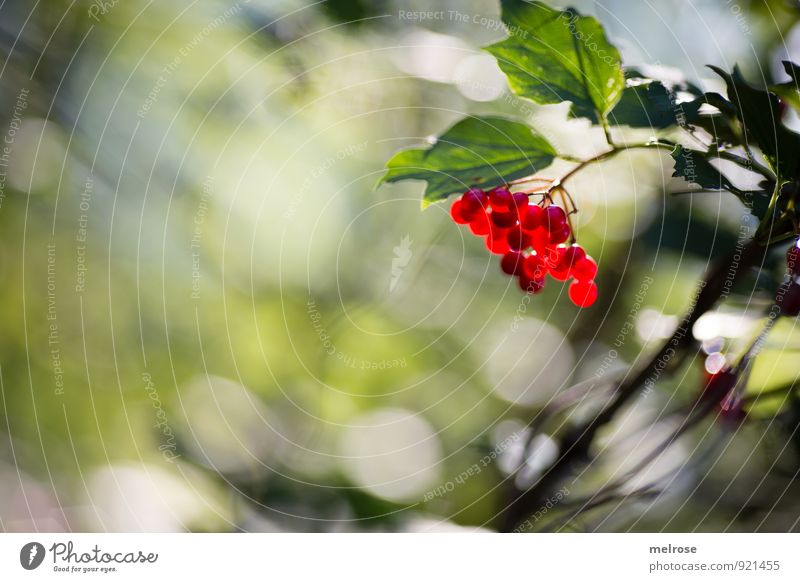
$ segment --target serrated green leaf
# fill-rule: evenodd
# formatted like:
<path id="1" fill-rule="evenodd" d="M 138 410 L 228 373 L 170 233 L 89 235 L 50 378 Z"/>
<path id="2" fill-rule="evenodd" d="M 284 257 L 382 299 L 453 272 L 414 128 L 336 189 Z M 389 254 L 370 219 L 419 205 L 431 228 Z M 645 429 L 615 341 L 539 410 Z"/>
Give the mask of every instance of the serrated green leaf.
<path id="1" fill-rule="evenodd" d="M 676 162 L 673 177 L 680 177 L 705 189 L 714 190 L 727 190 L 739 195 L 743 193 L 735 186 L 718 170 L 710 163 L 703 152 L 687 149 L 678 144 L 670 154 Z"/>
<path id="2" fill-rule="evenodd" d="M 713 143 L 719 146 L 743 145 L 745 141 L 741 124 L 738 119 L 736 107 L 721 95 L 714 92 L 707 92 L 690 101 L 679 105 L 682 115 L 679 115 L 679 123 L 691 131 L 693 126 L 705 130 L 713 139 Z M 701 109 L 705 104 L 714 107 L 715 112 L 705 112 Z"/>
<path id="3" fill-rule="evenodd" d="M 581 15 L 573 9 L 558 11 L 540 2 L 517 0 L 502 0 L 502 19 L 509 32 L 509 37 L 484 49 L 497 58 L 500 67 L 508 77 L 511 88 L 518 95 L 541 104 L 551 104 L 569 100 L 572 104 L 572 115 L 579 117 L 586 117 L 595 122 L 605 118 L 619 100 L 625 85 L 619 52 L 608 40 L 601 25 L 595 18 Z"/>
<path id="4" fill-rule="evenodd" d="M 781 123 L 779 100 L 777 95 L 771 92 L 753 87 L 744 80 L 737 66 L 731 74 L 712 66 L 713 70 L 725 80 L 729 99 L 736 108 L 738 118 L 750 143 L 758 146 L 773 169 L 780 178 L 785 180 L 792 179 L 800 175 L 800 158 L 796 155 L 800 148 L 800 135 L 789 130 Z"/>
<path id="5" fill-rule="evenodd" d="M 768 194 L 762 191 L 744 191 L 735 186 L 729 179 L 710 163 L 705 152 L 687 149 L 678 144 L 670 154 L 676 162 L 673 177 L 680 177 L 707 190 L 725 190 L 734 194 L 757 216 L 764 216 L 769 198 Z"/>
<path id="6" fill-rule="evenodd" d="M 556 156 L 556 152 L 549 142 L 526 125 L 499 117 L 472 117 L 462 120 L 441 135 L 433 146 L 427 149 L 409 149 L 400 151 L 386 163 L 387 171 L 378 183 L 415 179 L 428 181 L 423 198 L 424 205 L 442 199 L 453 193 L 462 192 L 472 185 L 498 184 L 533 174 L 549 165 Z"/>
<path id="7" fill-rule="evenodd" d="M 608 117 L 609 121 L 615 125 L 626 125 L 632 127 L 650 127 L 656 129 L 664 129 L 677 123 L 676 115 L 678 111 L 675 106 L 673 93 L 659 81 L 638 79 L 629 82 L 628 86 L 623 90 L 621 98 Z"/>

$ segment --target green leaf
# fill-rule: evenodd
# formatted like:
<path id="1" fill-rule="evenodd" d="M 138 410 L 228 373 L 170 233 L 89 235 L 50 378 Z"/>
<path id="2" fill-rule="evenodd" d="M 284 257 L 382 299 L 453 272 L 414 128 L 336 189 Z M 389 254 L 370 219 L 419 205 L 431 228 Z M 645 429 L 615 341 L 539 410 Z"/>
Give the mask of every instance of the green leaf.
<path id="1" fill-rule="evenodd" d="M 609 121 L 615 125 L 626 125 L 632 127 L 650 127 L 656 129 L 664 129 L 677 123 L 676 115 L 678 111 L 674 103 L 675 98 L 671 91 L 660 82 L 651 80 L 637 79 L 628 82 L 628 86 L 624 89 L 620 100 L 609 115 Z"/>
<path id="2" fill-rule="evenodd" d="M 743 127 L 746 138 L 759 147 L 767 160 L 780 179 L 793 179 L 799 175 L 800 165 L 800 135 L 789 130 L 781 122 L 778 96 L 771 92 L 753 87 L 746 82 L 737 66 L 731 75 L 712 65 L 713 70 L 725 80 L 729 99 L 736 108 L 737 116 Z"/>
<path id="3" fill-rule="evenodd" d="M 710 163 L 705 152 L 687 149 L 678 144 L 670 154 L 676 162 L 673 177 L 680 177 L 692 183 L 699 185 L 705 190 L 725 190 L 734 194 L 757 216 L 764 216 L 769 198 L 768 193 L 761 191 L 744 191 L 735 186 L 729 179 Z"/>
<path id="4" fill-rule="evenodd" d="M 699 96 L 693 100 L 679 105 L 682 115 L 679 116 L 679 123 L 691 132 L 693 127 L 704 129 L 710 135 L 717 146 L 725 147 L 733 145 L 743 145 L 745 141 L 741 124 L 738 119 L 736 107 L 721 95 L 714 92 L 709 92 Z M 711 112 L 704 112 L 700 109 L 705 104 L 713 107 L 715 111 Z"/>
<path id="5" fill-rule="evenodd" d="M 497 58 L 500 67 L 508 77 L 511 88 L 518 95 L 540 104 L 549 104 L 571 101 L 573 115 L 588 118 L 595 122 L 603 120 L 619 100 L 625 85 L 619 52 L 607 39 L 601 25 L 595 18 L 581 15 L 573 9 L 562 11 L 555 10 L 540 2 L 517 0 L 502 0 L 502 19 L 509 32 L 509 37 L 484 49 Z"/>
<path id="6" fill-rule="evenodd" d="M 790 81 L 773 86 L 770 89 L 783 99 L 787 103 L 800 112 L 800 66 L 790 61 L 782 61 L 786 73 L 791 77 Z"/>
<path id="7" fill-rule="evenodd" d="M 497 184 L 534 174 L 550 164 L 556 156 L 556 152 L 549 142 L 526 125 L 498 117 L 470 117 L 459 122 L 441 135 L 433 146 L 427 149 L 410 149 L 400 151 L 387 162 L 387 171 L 378 183 L 415 179 L 428 181 L 423 198 L 423 206 L 444 198 L 453 193 L 462 192 L 474 184 Z"/>
<path id="8" fill-rule="evenodd" d="M 680 177 L 705 189 L 712 190 L 727 190 L 739 195 L 743 192 L 736 187 L 718 170 L 711 164 L 705 156 L 705 152 L 687 149 L 678 144 L 670 154 L 676 162 L 673 177 Z"/>

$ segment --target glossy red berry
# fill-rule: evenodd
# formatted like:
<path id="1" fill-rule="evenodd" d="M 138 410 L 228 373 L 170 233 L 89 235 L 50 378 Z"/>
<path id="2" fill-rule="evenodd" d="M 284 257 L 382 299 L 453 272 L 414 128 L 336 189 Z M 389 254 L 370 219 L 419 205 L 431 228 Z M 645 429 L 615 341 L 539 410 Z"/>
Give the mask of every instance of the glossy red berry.
<path id="1" fill-rule="evenodd" d="M 528 205 L 524 212 L 520 213 L 520 223 L 523 228 L 529 231 L 532 231 L 543 226 L 545 213 L 544 209 L 534 203 L 533 205 Z"/>
<path id="2" fill-rule="evenodd" d="M 561 262 L 558 267 L 559 270 L 564 270 L 568 273 L 570 272 L 575 264 L 586 256 L 584 249 L 579 244 L 575 244 L 565 247 Z"/>
<path id="3" fill-rule="evenodd" d="M 483 212 L 478 212 L 474 218 L 470 221 L 469 227 L 473 234 L 477 236 L 484 236 L 489 233 L 491 226 L 491 222 L 488 215 Z"/>
<path id="4" fill-rule="evenodd" d="M 531 231 L 529 231 L 530 235 L 531 245 L 536 252 L 542 252 L 546 246 L 550 244 L 550 235 L 546 229 L 542 228 L 538 228 Z"/>
<path id="5" fill-rule="evenodd" d="M 574 263 L 570 272 L 573 277 L 578 281 L 589 281 L 593 280 L 597 273 L 597 266 L 595 261 L 591 257 L 587 255 Z"/>
<path id="6" fill-rule="evenodd" d="M 493 210 L 508 211 L 513 205 L 513 196 L 507 187 L 503 186 L 500 186 L 493 189 L 488 193 L 490 204 Z"/>
<path id="7" fill-rule="evenodd" d="M 523 272 L 519 277 L 519 285 L 521 289 L 527 293 L 532 294 L 539 293 L 543 289 L 544 285 L 544 278 L 532 278 L 527 275 Z"/>
<path id="8" fill-rule="evenodd" d="M 787 268 L 790 274 L 795 277 L 800 276 L 800 239 L 797 239 L 789 249 L 788 249 L 786 258 L 787 262 Z"/>
<path id="9" fill-rule="evenodd" d="M 492 222 L 496 227 L 503 228 L 509 228 L 517 224 L 518 215 L 514 212 L 505 212 L 491 211 L 490 217 Z"/>
<path id="10" fill-rule="evenodd" d="M 507 239 L 508 229 L 505 229 L 493 227 L 490 231 L 486 238 L 486 247 L 494 254 L 506 254 L 510 249 Z"/>
<path id="11" fill-rule="evenodd" d="M 507 237 L 507 241 L 510 249 L 516 251 L 525 250 L 531 246 L 531 239 L 530 234 L 525 231 L 518 225 L 509 229 Z"/>
<path id="12" fill-rule="evenodd" d="M 565 224 L 559 229 L 550 231 L 550 235 L 549 242 L 555 245 L 560 244 L 566 242 L 569 238 L 571 234 L 571 230 L 567 224 Z"/>
<path id="13" fill-rule="evenodd" d="M 522 268 L 523 275 L 531 279 L 540 280 L 544 280 L 547 270 L 545 263 L 541 256 L 533 254 L 526 257 L 523 263 Z"/>
<path id="14" fill-rule="evenodd" d="M 489 199 L 485 192 L 478 188 L 473 187 L 468 190 L 462 195 L 461 200 L 463 210 L 461 211 L 467 215 L 474 214 L 487 207 L 489 203 Z"/>
<path id="15" fill-rule="evenodd" d="M 464 215 L 462 204 L 460 199 L 455 200 L 450 209 L 450 214 L 453 220 L 458 224 L 468 224 L 470 221 L 470 217 Z"/>
<path id="16" fill-rule="evenodd" d="M 545 210 L 543 225 L 548 231 L 552 232 L 561 231 L 566 225 L 568 228 L 568 223 L 566 214 L 562 208 L 556 205 L 550 205 Z"/>
<path id="17" fill-rule="evenodd" d="M 573 281 L 569 287 L 568 293 L 571 300 L 577 306 L 585 308 L 591 306 L 596 301 L 598 294 L 598 290 L 594 281 Z"/>
<path id="18" fill-rule="evenodd" d="M 547 245 L 542 249 L 541 256 L 548 271 L 557 267 L 560 262 L 563 250 L 555 245 Z"/>
<path id="19" fill-rule="evenodd" d="M 549 267 L 549 273 L 552 278 L 559 281 L 566 281 L 570 276 L 570 267 L 566 265 L 565 258 L 569 249 L 568 247 L 561 246 L 555 247 L 556 255 L 555 263 Z"/>
<path id="20" fill-rule="evenodd" d="M 522 265 L 524 260 L 524 256 L 520 252 L 510 251 L 502 257 L 500 265 L 503 272 L 511 276 L 519 276 L 522 272 Z"/>
<path id="21" fill-rule="evenodd" d="M 512 203 L 510 209 L 515 210 L 521 215 L 526 210 L 529 205 L 529 198 L 527 194 L 519 192 L 512 194 Z"/>

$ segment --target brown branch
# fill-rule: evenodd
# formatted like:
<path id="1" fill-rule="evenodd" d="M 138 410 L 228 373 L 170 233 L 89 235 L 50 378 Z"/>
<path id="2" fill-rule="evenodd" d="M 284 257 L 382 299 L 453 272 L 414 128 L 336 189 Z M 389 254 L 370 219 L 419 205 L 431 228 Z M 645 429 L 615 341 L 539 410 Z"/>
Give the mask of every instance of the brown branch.
<path id="1" fill-rule="evenodd" d="M 654 383 L 658 376 L 659 367 L 665 367 L 674 360 L 680 361 L 684 352 L 695 343 L 691 334 L 692 327 L 699 317 L 711 309 L 733 286 L 748 269 L 762 262 L 767 248 L 751 240 L 715 263 L 704 278 L 696 299 L 683 318 L 681 324 L 644 367 L 635 374 L 621 381 L 611 402 L 591 420 L 568 431 L 561 437 L 559 445 L 559 456 L 545 473 L 528 490 L 520 491 L 513 487 L 513 475 L 508 479 L 512 485 L 507 503 L 502 512 L 500 530 L 508 532 L 513 530 L 524 518 L 546 502 L 552 494 L 577 467 L 590 461 L 590 450 L 599 429 L 609 423 L 615 416 L 638 392 L 645 383 Z"/>

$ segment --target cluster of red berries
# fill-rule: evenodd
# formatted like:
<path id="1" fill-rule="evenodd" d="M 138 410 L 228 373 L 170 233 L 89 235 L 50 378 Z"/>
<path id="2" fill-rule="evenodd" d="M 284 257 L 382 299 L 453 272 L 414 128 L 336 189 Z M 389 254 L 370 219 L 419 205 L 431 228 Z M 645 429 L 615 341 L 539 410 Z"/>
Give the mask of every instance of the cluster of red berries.
<path id="1" fill-rule="evenodd" d="M 566 212 L 560 206 L 550 203 L 546 205 L 532 204 L 526 193 L 513 193 L 504 185 L 491 190 L 487 193 L 475 186 L 466 191 L 451 207 L 451 216 L 456 223 L 468 225 L 474 235 L 485 237 L 487 248 L 494 254 L 502 255 L 500 265 L 503 272 L 511 276 L 518 277 L 520 287 L 527 293 L 538 293 L 544 288 L 546 274 L 559 281 L 573 280 L 569 288 L 569 297 L 574 304 L 580 307 L 589 307 L 597 300 L 598 290 L 594 280 L 597 271 L 597 263 L 577 244 L 564 244 L 573 236 Z"/>

